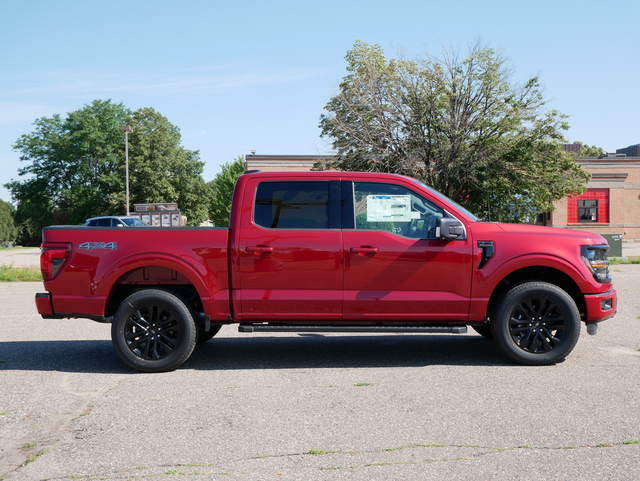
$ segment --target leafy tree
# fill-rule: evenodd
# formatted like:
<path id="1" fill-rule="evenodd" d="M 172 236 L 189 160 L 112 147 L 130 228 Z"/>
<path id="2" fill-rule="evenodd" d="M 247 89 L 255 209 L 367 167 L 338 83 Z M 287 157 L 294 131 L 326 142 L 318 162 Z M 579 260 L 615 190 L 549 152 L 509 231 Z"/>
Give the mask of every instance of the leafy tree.
<path id="1" fill-rule="evenodd" d="M 228 226 L 230 217 L 230 209 L 233 193 L 237 179 L 244 173 L 245 167 L 245 160 L 244 155 L 236 158 L 233 162 L 227 162 L 221 166 L 221 170 L 208 185 L 211 191 L 211 203 L 209 207 L 210 220 L 217 226 Z"/>
<path id="2" fill-rule="evenodd" d="M 574 142 L 580 145 L 580 153 L 576 155 L 577 158 L 592 157 L 597 158 L 606 155 L 605 150 L 599 147 L 595 146 L 590 146 L 581 142 Z"/>
<path id="3" fill-rule="evenodd" d="M 16 240 L 18 232 L 14 222 L 14 209 L 11 203 L 0 200 L 0 242 L 13 242 Z"/>
<path id="4" fill-rule="evenodd" d="M 113 214 L 121 212 L 114 197 L 114 192 L 124 191 L 124 178 L 118 174 L 124 157 L 122 135 L 117 126 L 125 125 L 131 112 L 122 104 L 96 100 L 80 109 L 70 113 L 64 118 L 57 114 L 49 118 L 45 117 L 36 120 L 34 132 L 20 136 L 14 145 L 13 149 L 21 152 L 21 160 L 31 164 L 19 170 L 19 175 L 27 179 L 22 181 L 13 180 L 5 184 L 18 204 L 16 219 L 20 229 L 19 240 L 26 245 L 37 245 L 40 241 L 42 227 L 54 223 L 81 223 L 93 214 Z"/>
<path id="5" fill-rule="evenodd" d="M 206 185 L 202 177 L 204 162 L 199 160 L 199 152 L 186 149 L 181 144 L 181 137 L 179 128 L 170 123 L 168 119 L 152 108 L 142 108 L 132 114 L 129 124 L 133 129 L 133 133 L 129 134 L 130 204 L 139 203 L 175 202 L 179 205 L 181 213 L 187 217 L 189 225 L 197 225 L 206 220 L 208 215 L 207 208 L 208 201 Z M 124 169 L 122 175 L 124 179 Z"/>
<path id="6" fill-rule="evenodd" d="M 545 104 L 536 76 L 529 78 L 521 86 L 510 81 L 511 71 L 502 57 L 480 43 L 473 44 L 466 58 L 461 59 L 456 52 L 446 51 L 441 61 L 429 55 L 417 60 L 395 59 L 387 60 L 379 46 L 358 41 L 346 56 L 348 75 L 343 78 L 337 95 L 330 99 L 320 120 L 322 136 L 331 138 L 339 159 L 332 165 L 343 170 L 374 171 L 401 173 L 420 179 L 476 212 L 496 220 L 522 221 L 532 213 L 552 210 L 554 201 L 573 193 L 582 192 L 589 176 L 562 147 L 564 140 L 561 131 L 566 129 L 565 116 L 554 110 L 542 111 Z"/>
<path id="7" fill-rule="evenodd" d="M 13 147 L 21 153 L 21 160 L 30 164 L 18 171 L 23 180 L 13 180 L 6 184 L 18 206 L 15 218 L 19 228 L 18 240 L 25 245 L 36 245 L 40 243 L 42 226 L 54 224 L 81 224 L 86 218 L 101 215 L 120 215 L 125 213 L 125 143 L 119 126 L 130 125 L 135 131 L 129 135 L 130 159 L 130 181 L 131 203 L 162 202 L 176 202 L 191 224 L 198 224 L 207 218 L 206 186 L 202 178 L 203 164 L 199 159 L 199 153 L 182 148 L 179 129 L 152 108 L 145 108 L 132 112 L 122 104 L 110 101 L 96 100 L 78 110 L 69 113 L 64 118 L 58 114 L 36 120 L 34 132 L 20 136 Z"/>

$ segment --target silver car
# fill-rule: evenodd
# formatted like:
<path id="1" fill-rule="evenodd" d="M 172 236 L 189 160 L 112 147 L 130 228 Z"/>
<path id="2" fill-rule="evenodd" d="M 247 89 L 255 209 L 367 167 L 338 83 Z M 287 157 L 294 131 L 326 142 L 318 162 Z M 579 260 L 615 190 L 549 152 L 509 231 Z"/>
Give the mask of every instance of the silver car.
<path id="1" fill-rule="evenodd" d="M 84 226 L 105 227 L 144 227 L 148 225 L 144 223 L 135 217 L 123 216 L 103 216 L 101 217 L 97 217 L 91 218 L 86 220 Z"/>

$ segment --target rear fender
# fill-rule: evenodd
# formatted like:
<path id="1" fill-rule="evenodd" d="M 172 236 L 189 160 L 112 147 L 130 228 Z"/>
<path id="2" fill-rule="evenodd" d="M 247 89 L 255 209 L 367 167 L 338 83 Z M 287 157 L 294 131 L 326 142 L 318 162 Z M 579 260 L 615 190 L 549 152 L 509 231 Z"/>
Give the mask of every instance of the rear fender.
<path id="1" fill-rule="evenodd" d="M 126 258 L 116 264 L 111 266 L 101 275 L 97 273 L 92 284 L 93 295 L 105 298 L 105 307 L 113 295 L 117 286 L 125 284 L 138 285 L 162 285 L 162 279 L 153 278 L 153 267 L 160 267 L 174 271 L 178 274 L 174 283 L 178 283 L 181 277 L 194 287 L 202 302 L 205 314 L 216 320 L 227 320 L 229 311 L 228 302 L 228 292 L 226 279 L 220 279 L 200 262 L 194 259 L 187 259 L 160 253 L 152 253 L 142 256 L 138 255 Z M 139 275 L 134 278 L 132 274 L 139 270 L 145 270 L 146 275 L 142 280 Z M 127 276 L 132 276 L 128 281 Z"/>

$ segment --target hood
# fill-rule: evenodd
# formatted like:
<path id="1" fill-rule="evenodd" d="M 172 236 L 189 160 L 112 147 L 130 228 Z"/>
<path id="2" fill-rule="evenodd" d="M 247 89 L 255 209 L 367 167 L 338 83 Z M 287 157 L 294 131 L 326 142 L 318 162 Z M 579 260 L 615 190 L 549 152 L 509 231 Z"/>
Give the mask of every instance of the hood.
<path id="1" fill-rule="evenodd" d="M 481 231 L 483 235 L 491 234 L 498 235 L 503 233 L 516 236 L 519 235 L 530 237 L 561 238 L 572 238 L 586 244 L 607 244 L 607 242 L 601 235 L 591 232 L 579 230 L 562 228 L 541 226 L 524 224 L 483 223 L 482 223 L 477 223 L 474 227 L 474 231 Z M 484 228 L 476 229 L 482 224 Z"/>

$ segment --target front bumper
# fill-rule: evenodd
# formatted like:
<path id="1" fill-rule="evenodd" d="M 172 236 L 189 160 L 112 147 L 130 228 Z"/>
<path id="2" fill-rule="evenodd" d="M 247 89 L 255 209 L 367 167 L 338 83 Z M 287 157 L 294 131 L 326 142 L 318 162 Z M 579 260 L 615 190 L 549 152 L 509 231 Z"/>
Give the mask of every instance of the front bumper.
<path id="1" fill-rule="evenodd" d="M 588 323 L 599 322 L 613 317 L 617 311 L 617 291 L 613 290 L 608 292 L 596 294 L 588 294 L 584 296 L 586 311 L 584 320 Z"/>

